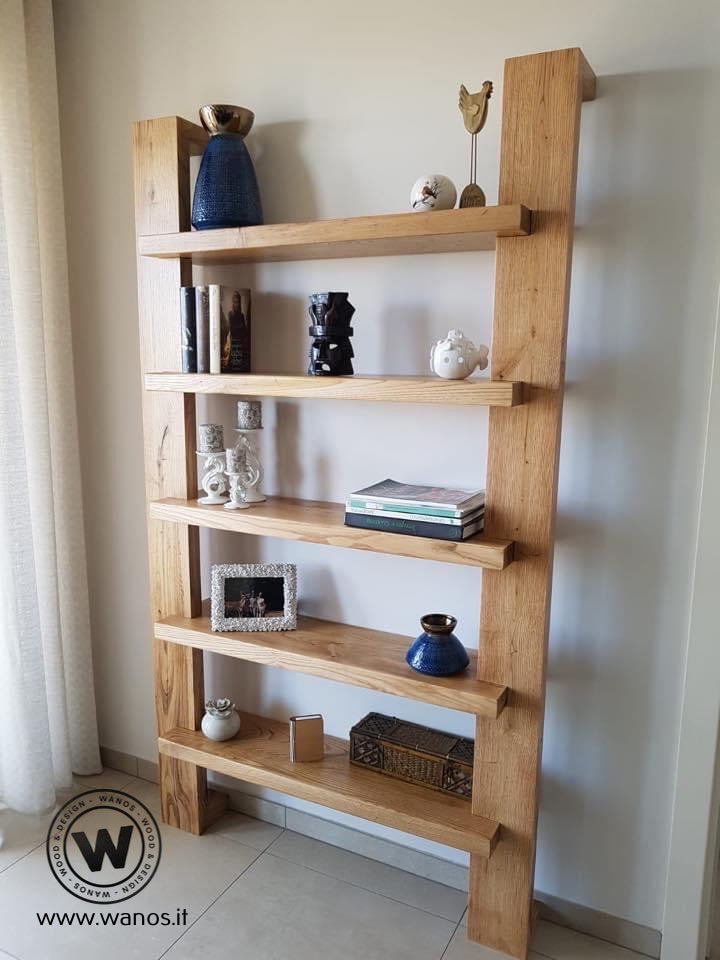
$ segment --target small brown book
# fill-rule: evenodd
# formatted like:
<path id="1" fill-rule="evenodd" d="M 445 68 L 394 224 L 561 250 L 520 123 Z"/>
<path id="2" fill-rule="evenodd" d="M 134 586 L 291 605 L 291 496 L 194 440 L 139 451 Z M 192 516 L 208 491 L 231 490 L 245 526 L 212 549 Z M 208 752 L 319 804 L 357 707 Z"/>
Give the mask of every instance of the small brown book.
<path id="1" fill-rule="evenodd" d="M 291 717 L 289 722 L 290 726 L 290 761 L 295 762 L 304 762 L 320 760 L 324 758 L 324 731 L 322 714 Z"/>

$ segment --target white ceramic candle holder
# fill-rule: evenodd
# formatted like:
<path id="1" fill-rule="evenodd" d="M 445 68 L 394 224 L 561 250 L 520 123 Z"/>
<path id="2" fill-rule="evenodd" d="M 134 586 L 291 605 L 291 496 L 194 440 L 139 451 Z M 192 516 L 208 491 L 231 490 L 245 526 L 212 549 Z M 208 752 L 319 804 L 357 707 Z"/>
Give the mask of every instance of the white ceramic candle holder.
<path id="1" fill-rule="evenodd" d="M 242 429 L 236 428 L 239 437 L 236 449 L 242 445 L 246 451 L 247 470 L 255 477 L 247 486 L 245 499 L 248 504 L 265 502 L 266 498 L 259 489 L 263 478 L 263 473 L 258 450 L 259 435 L 262 429 Z"/>
<path id="2" fill-rule="evenodd" d="M 201 481 L 202 489 L 207 493 L 205 497 L 198 498 L 198 502 L 202 504 L 215 505 L 227 503 L 228 498 L 225 494 L 227 490 L 227 484 L 225 470 L 225 462 L 224 451 L 210 453 L 197 450 L 198 456 L 203 457 L 205 461 Z"/>
<path id="3" fill-rule="evenodd" d="M 225 504 L 225 509 L 231 510 L 238 509 L 247 509 L 253 501 L 248 501 L 248 491 L 256 485 L 259 479 L 259 472 L 256 466 L 251 463 L 248 454 L 248 446 L 241 439 L 235 447 L 226 451 L 227 476 L 230 482 L 230 502 Z"/>
<path id="4" fill-rule="evenodd" d="M 230 484 L 229 495 L 230 497 L 229 502 L 225 503 L 225 510 L 233 510 L 246 509 L 250 506 L 246 501 L 246 489 L 243 480 L 244 478 L 242 474 L 234 473 L 229 473 L 228 477 Z"/>

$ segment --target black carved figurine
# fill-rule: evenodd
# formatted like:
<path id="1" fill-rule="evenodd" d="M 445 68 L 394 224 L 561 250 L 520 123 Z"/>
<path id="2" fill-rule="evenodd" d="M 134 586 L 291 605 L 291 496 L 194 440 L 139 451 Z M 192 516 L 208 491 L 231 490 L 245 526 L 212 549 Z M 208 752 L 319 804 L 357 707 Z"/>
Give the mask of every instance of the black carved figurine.
<path id="1" fill-rule="evenodd" d="M 349 323 L 356 309 L 349 301 L 347 292 L 323 292 L 310 295 L 309 315 L 313 322 L 309 328 L 309 334 L 313 339 L 310 351 L 309 374 L 321 376 L 350 375 L 354 373 L 352 362 L 354 354 L 350 339 L 354 332 Z"/>

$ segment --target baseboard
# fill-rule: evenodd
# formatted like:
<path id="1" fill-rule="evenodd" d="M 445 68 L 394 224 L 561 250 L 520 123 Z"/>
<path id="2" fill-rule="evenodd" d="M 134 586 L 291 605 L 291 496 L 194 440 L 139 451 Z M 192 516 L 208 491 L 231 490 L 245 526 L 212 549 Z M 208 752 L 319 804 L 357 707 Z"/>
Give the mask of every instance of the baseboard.
<path id="1" fill-rule="evenodd" d="M 139 760 L 135 756 L 113 749 L 100 746 L 100 751 L 101 761 L 103 766 L 137 777 Z"/>
<path id="2" fill-rule="evenodd" d="M 599 911 L 589 907 L 536 891 L 535 896 L 541 905 L 540 914 L 541 918 L 653 958 L 659 958 L 661 949 L 661 931 Z"/>
<path id="3" fill-rule="evenodd" d="M 114 749 L 101 746 L 100 750 L 101 760 L 104 766 L 150 782 L 159 783 L 159 764 Z"/>
<path id="4" fill-rule="evenodd" d="M 230 809 L 342 848 L 436 882 L 465 891 L 468 887 L 468 871 L 465 867 L 282 804 L 239 791 L 223 783 L 216 786 L 228 795 Z M 536 890 L 535 896 L 541 905 L 541 918 L 653 958 L 660 958 L 661 933 L 657 930 Z M 157 764 L 122 752 L 101 747 L 101 755 L 104 765 L 155 783 L 159 782 L 159 769 Z"/>

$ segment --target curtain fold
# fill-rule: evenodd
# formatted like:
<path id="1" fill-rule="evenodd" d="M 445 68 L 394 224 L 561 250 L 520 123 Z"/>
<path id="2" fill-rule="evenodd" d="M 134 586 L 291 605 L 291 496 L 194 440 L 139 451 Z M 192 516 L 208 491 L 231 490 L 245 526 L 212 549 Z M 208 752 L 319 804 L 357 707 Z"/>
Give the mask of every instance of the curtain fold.
<path id="1" fill-rule="evenodd" d="M 52 10 L 50 0 L 0 0 L 0 800 L 14 809 L 35 813 L 54 804 L 56 789 L 70 787 L 73 773 L 88 774 L 100 770 L 93 682 L 71 336 Z"/>

